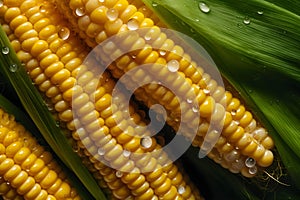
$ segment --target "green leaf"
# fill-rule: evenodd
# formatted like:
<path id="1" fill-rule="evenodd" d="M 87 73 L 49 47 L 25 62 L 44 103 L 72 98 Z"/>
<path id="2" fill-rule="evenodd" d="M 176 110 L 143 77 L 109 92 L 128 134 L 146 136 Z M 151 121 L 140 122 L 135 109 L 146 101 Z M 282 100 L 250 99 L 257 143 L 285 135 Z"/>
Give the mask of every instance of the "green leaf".
<path id="1" fill-rule="evenodd" d="M 278 184 L 273 180 L 268 180 L 271 182 L 266 182 L 258 183 L 259 179 L 253 178 L 250 181 L 240 175 L 231 173 L 227 170 L 223 170 L 220 166 L 210 159 L 206 158 L 199 159 L 197 158 L 199 149 L 192 147 L 184 154 L 183 159 L 184 167 L 189 169 L 189 173 L 193 175 L 191 177 L 194 182 L 198 184 L 199 189 L 203 196 L 207 199 L 213 200 L 224 199 L 244 199 L 255 200 L 262 199 L 266 200 L 283 199 L 296 199 L 300 196 L 300 191 L 292 187 Z M 268 189 L 268 184 L 270 185 Z"/>
<path id="2" fill-rule="evenodd" d="M 224 77 L 229 81 L 243 98 L 247 105 L 273 137 L 282 161 L 296 184 L 300 187 L 300 175 L 297 171 L 300 167 L 300 131 L 300 92 L 300 18 L 299 14 L 300 4 L 295 1 L 272 0 L 268 1 L 258 0 L 243 1 L 239 0 L 229 0 L 225 1 L 213 0 L 203 1 L 211 10 L 206 13 L 201 11 L 199 7 L 200 0 L 183 0 L 175 2 L 171 0 L 143 0 L 168 26 L 186 34 L 198 41 L 210 54 Z"/>
<path id="3" fill-rule="evenodd" d="M 1 50 L 5 47 L 9 47 L 9 53 L 6 54 L 0 53 L 0 73 L 8 79 L 18 95 L 24 107 L 45 139 L 57 155 L 64 163 L 68 167 L 75 173 L 85 187 L 82 187 L 81 183 L 78 182 L 74 185 L 83 199 L 93 199 L 93 197 L 100 200 L 106 198 L 99 186 L 82 162 L 79 156 L 74 152 L 63 131 L 58 125 L 49 111 L 40 94 L 34 86 L 22 65 L 18 59 L 6 35 L 1 26 L 0 27 L 0 46 Z M 73 177 L 69 177 L 70 179 L 74 179 Z"/>

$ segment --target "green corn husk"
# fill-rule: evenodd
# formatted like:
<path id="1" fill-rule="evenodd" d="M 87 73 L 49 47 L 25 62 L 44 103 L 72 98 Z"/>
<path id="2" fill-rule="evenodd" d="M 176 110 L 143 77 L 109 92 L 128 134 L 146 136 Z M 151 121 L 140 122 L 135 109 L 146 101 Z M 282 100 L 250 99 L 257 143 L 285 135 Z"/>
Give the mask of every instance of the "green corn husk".
<path id="1" fill-rule="evenodd" d="M 62 161 L 77 177 L 69 176 L 70 180 L 74 182 L 74 186 L 82 197 L 82 199 L 90 199 L 105 200 L 106 198 L 100 187 L 84 165 L 78 155 L 75 153 L 64 132 L 59 125 L 50 112 L 40 93 L 35 88 L 13 49 L 6 35 L 1 26 L 0 27 L 0 49 L 7 46 L 9 49 L 9 53 L 7 54 L 0 53 L 0 73 L 5 79 L 9 81 L 8 85 L 12 85 L 20 100 L 24 108 L 38 129 L 42 136 L 56 154 Z M 76 180 L 77 178 L 81 181 Z"/>
<path id="2" fill-rule="evenodd" d="M 267 129 L 274 140 L 280 159 L 291 178 L 287 184 L 300 188 L 300 136 L 299 132 L 300 128 L 300 56 L 300 5 L 298 1 L 268 0 L 251 0 L 247 1 L 237 0 L 229 0 L 225 1 L 213 0 L 200 1 L 196 0 L 183 0 L 175 2 L 171 0 L 143 0 L 145 4 L 155 12 L 169 27 L 188 35 L 198 42 L 209 52 L 223 76 L 230 82 L 242 97 L 249 108 L 259 120 Z M 209 9 L 200 10 L 199 3 L 204 3 Z M 289 193 L 293 190 L 286 186 Z"/>

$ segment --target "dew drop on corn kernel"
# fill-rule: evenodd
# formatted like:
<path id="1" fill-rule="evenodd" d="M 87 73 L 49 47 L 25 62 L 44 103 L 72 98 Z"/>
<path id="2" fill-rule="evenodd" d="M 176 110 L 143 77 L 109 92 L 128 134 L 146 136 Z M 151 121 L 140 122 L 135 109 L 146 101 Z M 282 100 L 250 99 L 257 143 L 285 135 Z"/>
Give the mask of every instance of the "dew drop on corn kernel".
<path id="1" fill-rule="evenodd" d="M 66 27 L 62 27 L 59 31 L 59 33 L 58 33 L 60 38 L 64 40 L 67 40 L 69 38 L 70 34 L 70 30 Z"/>
<path id="2" fill-rule="evenodd" d="M 2 52 L 5 56 L 6 55 L 10 52 L 9 48 L 5 46 L 5 47 L 2 48 Z"/>
<path id="3" fill-rule="evenodd" d="M 128 157 L 131 155 L 131 152 L 127 150 L 124 150 L 123 152 L 123 156 Z"/>
<path id="4" fill-rule="evenodd" d="M 193 106 L 192 109 L 193 112 L 195 113 L 199 112 L 199 108 L 195 106 Z"/>
<path id="5" fill-rule="evenodd" d="M 167 63 L 167 67 L 170 72 L 174 72 L 178 71 L 179 67 L 179 62 L 176 60 L 171 60 Z"/>
<path id="6" fill-rule="evenodd" d="M 237 111 L 233 109 L 231 112 L 231 115 L 234 116 L 236 115 Z"/>
<path id="7" fill-rule="evenodd" d="M 243 22 L 245 25 L 249 25 L 251 22 L 250 18 L 249 17 L 245 17 L 243 21 Z"/>
<path id="8" fill-rule="evenodd" d="M 225 154 L 224 157 L 224 159 L 228 162 L 232 162 L 238 159 L 239 158 L 239 154 L 238 151 L 234 150 L 230 151 L 230 152 Z"/>
<path id="9" fill-rule="evenodd" d="M 210 90 L 208 89 L 203 89 L 203 91 L 205 94 L 209 94 L 210 92 Z"/>
<path id="10" fill-rule="evenodd" d="M 113 21 L 117 19 L 119 14 L 118 12 L 119 11 L 113 8 L 109 8 L 111 9 L 108 9 L 106 13 L 107 17 L 110 21 Z"/>
<path id="11" fill-rule="evenodd" d="M 166 55 L 166 51 L 164 50 L 159 50 L 159 54 L 162 56 Z"/>
<path id="12" fill-rule="evenodd" d="M 187 103 L 191 104 L 193 101 L 193 100 L 188 98 L 187 101 Z"/>
<path id="13" fill-rule="evenodd" d="M 147 41 L 151 40 L 152 36 L 151 38 L 151 33 L 147 33 L 144 37 L 146 41 Z"/>
<path id="14" fill-rule="evenodd" d="M 75 10 L 75 14 L 79 17 L 83 16 L 84 14 L 85 16 L 85 11 L 84 7 L 80 7 Z"/>
<path id="15" fill-rule="evenodd" d="M 185 190 L 184 186 L 179 186 L 178 188 L 178 192 L 179 194 L 183 194 L 185 191 Z"/>
<path id="16" fill-rule="evenodd" d="M 123 174 L 121 171 L 116 171 L 116 177 L 120 178 L 124 175 Z"/>
<path id="17" fill-rule="evenodd" d="M 128 29 L 134 31 L 132 30 L 137 30 L 139 26 L 139 24 L 137 20 L 133 18 L 131 19 L 127 22 L 127 25 Z"/>
<path id="18" fill-rule="evenodd" d="M 206 3 L 202 2 L 200 2 L 199 5 L 200 10 L 204 13 L 209 13 L 210 11 L 210 9 Z"/>
<path id="19" fill-rule="evenodd" d="M 245 161 L 245 165 L 250 168 L 255 166 L 256 162 L 255 159 L 254 159 L 250 157 L 248 157 Z"/>
<path id="20" fill-rule="evenodd" d="M 46 9 L 44 5 L 41 5 L 40 8 L 40 12 L 45 13 L 46 11 Z"/>
<path id="21" fill-rule="evenodd" d="M 250 168 L 249 169 L 249 173 L 253 175 L 257 173 L 257 168 L 258 167 L 254 166 Z"/>
<path id="22" fill-rule="evenodd" d="M 102 148 L 98 148 L 98 151 L 97 151 L 100 156 L 103 156 L 105 154 L 105 150 Z"/>
<path id="23" fill-rule="evenodd" d="M 13 64 L 9 66 L 9 70 L 12 72 L 16 72 L 18 69 L 18 65 L 17 64 Z"/>
<path id="24" fill-rule="evenodd" d="M 151 137 L 147 137 L 149 136 L 142 138 L 140 142 L 142 147 L 146 148 L 150 148 L 152 145 L 152 141 Z"/>
<path id="25" fill-rule="evenodd" d="M 104 0 L 97 0 L 101 3 L 104 3 L 106 1 Z"/>

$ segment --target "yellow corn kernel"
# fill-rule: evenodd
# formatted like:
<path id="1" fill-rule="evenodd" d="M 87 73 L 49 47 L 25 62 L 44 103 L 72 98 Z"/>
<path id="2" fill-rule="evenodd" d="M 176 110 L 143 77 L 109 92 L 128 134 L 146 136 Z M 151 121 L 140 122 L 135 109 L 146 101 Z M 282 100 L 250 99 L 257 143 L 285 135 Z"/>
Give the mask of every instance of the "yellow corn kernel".
<path id="1" fill-rule="evenodd" d="M 247 111 L 237 98 L 234 98 L 230 92 L 224 90 L 224 88 L 220 88 L 214 80 L 210 78 L 208 74 L 203 73 L 203 69 L 195 70 L 192 68 L 187 68 L 188 64 L 193 62 L 188 59 L 184 60 L 182 55 L 184 55 L 183 49 L 178 46 L 170 39 L 165 38 L 160 40 L 161 47 L 167 49 L 169 52 L 164 56 L 160 56 L 169 61 L 173 59 L 179 61 L 180 65 L 179 70 L 183 70 L 187 80 L 190 79 L 193 85 L 198 85 L 202 88 L 198 94 L 204 91 L 204 89 L 209 89 L 213 96 L 206 97 L 206 95 L 199 96 L 198 100 L 199 104 L 201 117 L 210 118 L 214 112 L 216 102 L 224 105 L 226 112 L 224 127 L 225 128 L 222 133 L 232 145 L 236 146 L 245 152 L 251 152 L 255 154 L 254 147 L 250 146 L 248 140 L 254 141 L 250 144 L 256 144 L 256 139 L 251 135 L 249 135 L 245 138 L 241 139 L 241 130 L 246 128 L 253 120 L 251 113 Z M 123 13 L 120 13 L 119 19 L 123 21 L 123 26 L 119 25 L 114 27 L 108 26 L 104 26 L 103 29 L 97 31 L 96 35 L 104 32 L 109 35 L 116 32 L 117 27 L 122 32 L 121 27 L 125 26 L 131 19 L 135 19 L 137 24 L 141 26 L 142 21 L 146 20 L 150 27 L 151 26 L 150 19 L 154 15 L 150 12 L 139 12 L 135 5 L 144 6 L 143 4 L 133 4 L 127 6 L 128 2 L 122 1 L 125 5 L 122 7 Z M 145 58 L 150 55 L 151 61 L 155 63 L 155 58 L 151 55 L 159 55 L 152 48 L 142 48 L 142 50 L 138 51 L 136 58 L 127 57 L 130 61 L 126 61 L 127 69 L 137 66 L 146 62 Z M 152 96 L 166 107 L 171 112 L 177 108 L 178 104 L 170 97 L 161 100 L 154 96 L 166 94 L 160 88 L 151 93 L 147 94 Z M 103 42 L 100 40 L 96 40 L 91 37 L 87 40 L 89 45 L 94 46 L 98 43 Z M 126 71 L 126 68 L 120 68 L 126 65 L 119 63 L 124 61 L 121 57 L 116 63 L 117 68 Z M 110 9 L 107 3 L 106 5 L 93 6 L 94 11 L 100 8 L 103 9 Z M 265 144 L 267 149 L 272 148 L 272 142 L 267 138 Z M 98 23 L 99 27 L 102 23 L 114 24 L 106 19 L 106 20 L 102 17 L 101 23 Z M 84 33 L 86 29 L 80 27 L 83 23 L 79 23 L 79 28 Z M 169 73 L 158 72 L 167 77 Z M 154 39 L 161 37 L 164 34 L 159 34 Z M 70 0 L 68 4 L 73 5 L 72 0 Z M 91 14 L 87 13 L 87 16 L 91 18 Z M 73 11 L 77 8 L 76 7 L 72 7 Z M 114 21 L 119 23 L 118 18 Z M 118 2 L 118 6 L 120 6 L 121 2 Z M 93 20 L 97 17 L 93 15 Z M 97 19 L 92 23 L 97 23 Z M 177 124 L 173 122 L 168 122 L 172 124 Z M 88 27 L 90 25 L 86 24 L 84 25 Z M 197 66 L 195 63 L 191 66 Z M 146 75 L 142 75 L 145 79 Z M 107 13 L 102 13 L 103 16 Z M 128 43 L 129 46 L 132 43 Z M 231 117 L 228 117 L 229 113 Z M 142 79 L 143 77 L 138 77 Z"/>
<path id="2" fill-rule="evenodd" d="M 150 166 L 146 163 L 138 162 L 136 164 L 121 155 L 122 149 L 134 149 L 138 152 L 148 152 L 147 148 L 141 147 L 139 139 L 131 140 L 128 143 L 120 145 L 118 141 L 115 138 L 107 142 L 104 136 L 100 141 L 93 140 L 89 143 L 88 148 L 85 154 L 91 150 L 95 151 L 95 144 L 101 147 L 105 152 L 103 158 L 109 161 L 114 166 L 118 166 L 122 164 L 124 169 L 135 170 L 140 175 L 128 183 L 128 188 L 132 188 L 132 190 L 136 190 L 139 186 L 143 185 L 146 194 L 156 195 L 155 191 L 162 195 L 168 195 L 173 197 L 177 197 L 178 193 L 175 186 L 172 185 L 172 182 L 167 176 L 166 181 L 171 184 L 164 185 L 163 183 L 157 186 L 157 188 L 151 188 L 147 179 L 140 171 L 137 166 L 141 168 L 146 167 L 153 168 L 152 163 L 156 163 L 153 161 Z M 60 86 L 74 74 L 80 76 L 85 73 L 73 68 L 76 73 L 71 72 L 67 69 L 65 67 L 56 72 L 50 68 L 48 73 L 49 79 L 47 77 L 45 73 L 47 67 L 45 67 L 42 74 L 39 75 L 35 80 L 38 86 L 49 80 L 53 86 L 50 86 L 46 93 L 52 99 L 60 99 L 55 96 L 61 95 L 62 99 L 72 105 L 73 98 L 75 100 L 83 94 L 88 94 L 87 97 L 92 96 L 85 91 L 83 87 L 79 86 L 75 89 L 72 87 L 62 92 Z M 52 54 L 51 47 L 47 42 L 51 36 L 47 39 L 47 34 L 40 34 L 40 33 L 45 27 L 53 24 L 57 26 L 60 21 L 48 19 L 43 19 L 45 18 L 42 13 L 38 14 L 32 13 L 29 20 L 30 23 L 34 23 L 33 27 L 43 38 L 41 38 L 33 44 L 29 51 L 32 56 L 40 62 Z M 114 86 L 114 81 L 109 77 L 107 82 L 104 78 L 102 86 L 105 88 L 106 94 L 97 99 L 96 104 L 96 109 L 99 113 L 108 108 L 111 103 L 111 95 L 107 92 L 111 92 Z M 60 62 L 61 62 L 65 65 L 77 55 L 78 57 L 79 53 L 71 44 L 70 49 L 60 50 L 60 47 L 56 46 L 55 49 Z M 79 125 L 88 131 L 96 131 L 95 126 L 91 123 L 90 118 L 86 118 L 86 116 L 80 116 L 79 121 L 83 123 Z M 70 125 L 73 119 L 71 108 L 61 109 L 58 115 Z M 113 23 L 106 20 L 104 27 L 108 26 L 112 29 L 106 34 L 114 34 L 118 29 L 120 24 L 120 20 L 117 20 Z M 100 31 L 100 29 L 92 24 L 93 25 L 87 27 L 88 35 L 94 35 L 92 31 Z M 105 125 L 114 126 L 115 124 L 110 121 L 110 116 L 107 116 L 105 119 L 99 118 L 103 121 Z M 42 169 L 35 177 L 42 179 L 46 177 L 46 170 Z M 32 169 L 32 173 L 36 171 L 42 164 L 31 165 L 29 169 Z M 137 13 L 134 17 L 143 22 L 142 14 Z M 167 160 L 168 158 L 165 153 L 164 156 L 156 158 L 155 159 Z M 75 101 L 76 104 L 83 105 L 88 101 Z M 133 115 L 133 121 L 139 121 L 140 117 L 136 117 L 139 115 Z M 68 44 L 69 39 L 59 44 L 63 48 L 63 44 Z M 159 148 L 155 142 L 155 145 L 151 145 L 151 149 Z M 79 147 L 88 139 L 82 138 L 82 144 L 78 143 Z M 25 9 L 21 11 L 25 13 L 28 11 L 24 8 Z M 186 90 L 186 88 L 182 88 L 182 92 Z M 36 159 L 35 163 L 39 163 L 38 159 Z M 169 188 L 173 188 L 170 193 Z M 73 6 L 78 4 L 76 3 L 72 4 Z M 67 115 L 63 115 L 67 112 Z"/>
<path id="3" fill-rule="evenodd" d="M 62 196 L 56 195 L 64 184 L 71 188 L 66 181 L 59 178 L 57 172 L 61 172 L 59 165 L 55 165 L 51 155 L 43 150 L 43 149 L 36 141 L 22 126 L 15 122 L 13 117 L 8 117 L 8 114 L 6 113 L 0 108 L 0 149 L 2 152 L 2 156 L 0 160 L 0 176 L 4 178 L 7 183 L 14 187 L 19 195 L 24 195 L 24 197 L 30 199 L 46 197 L 52 198 L 51 195 L 56 198 L 61 198 Z M 56 180 L 60 180 L 61 184 L 55 189 L 49 190 Z M 57 167 L 51 171 L 45 164 L 45 162 L 50 164 Z M 67 190 L 64 194 L 64 197 L 71 197 L 71 192 Z"/>

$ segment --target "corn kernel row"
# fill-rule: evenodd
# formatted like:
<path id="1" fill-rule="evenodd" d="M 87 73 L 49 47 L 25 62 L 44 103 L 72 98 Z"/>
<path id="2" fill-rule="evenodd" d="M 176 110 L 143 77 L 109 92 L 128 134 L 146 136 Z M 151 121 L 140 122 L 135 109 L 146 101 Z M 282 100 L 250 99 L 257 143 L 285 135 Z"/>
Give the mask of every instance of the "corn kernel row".
<path id="1" fill-rule="evenodd" d="M 117 72 L 112 71 L 113 75 L 118 78 L 125 72 L 144 63 L 157 63 L 166 65 L 170 62 L 178 63 L 179 66 L 178 73 L 182 73 L 186 80 L 181 83 L 183 91 L 187 93 L 192 89 L 196 94 L 199 106 L 199 111 L 202 117 L 209 121 L 214 118 L 214 113 L 219 122 L 223 122 L 224 127 L 222 134 L 230 144 L 237 147 L 239 152 L 245 156 L 252 158 L 257 162 L 258 166 L 267 167 L 273 162 L 273 155 L 270 150 L 273 146 L 273 142 L 264 129 L 260 127 L 256 127 L 256 122 L 249 111 L 246 111 L 244 107 L 237 98 L 232 97 L 232 94 L 221 87 L 207 74 L 203 71 L 181 47 L 177 45 L 156 27 L 151 19 L 146 16 L 148 12 L 143 13 L 138 11 L 136 7 L 125 0 L 123 1 L 106 0 L 102 2 L 93 0 L 72 0 L 66 1 L 74 14 L 71 18 L 78 17 L 78 22 L 77 29 L 80 29 L 80 34 L 89 46 L 94 47 L 99 43 L 103 42 L 111 36 L 121 32 L 146 27 L 151 27 L 149 40 L 142 36 L 127 38 L 123 38 L 123 43 L 117 43 L 114 47 L 102 52 L 109 56 L 118 51 L 120 47 L 129 45 L 142 48 L 142 50 L 119 57 L 111 68 Z M 169 107 L 170 112 L 177 112 L 179 107 L 174 95 L 170 94 L 167 89 L 160 89 L 164 86 L 158 86 L 154 93 L 146 85 L 144 95 L 151 96 L 158 102 L 168 108 Z M 152 48 L 154 42 L 159 44 L 161 49 L 165 50 L 164 55 Z M 167 95 L 165 103 L 157 94 L 158 91 L 165 91 L 160 95 Z M 167 69 L 160 73 L 166 77 L 170 74 Z M 157 71 L 153 70 L 153 76 L 158 75 Z M 147 75 L 138 79 L 147 79 L 148 73 Z M 81 10 L 80 16 L 76 11 Z"/>
<path id="2" fill-rule="evenodd" d="M 37 154 L 40 150 L 36 151 L 35 149 L 41 149 L 34 138 L 20 125 L 15 122 L 13 117 L 10 116 L 1 109 L 0 110 L 0 117 L 1 121 L 0 128 L 0 177 L 13 188 L 14 188 L 17 193 L 27 199 L 65 199 L 69 198 L 76 199 L 80 199 L 80 198 L 74 189 L 69 185 L 68 181 L 60 178 L 58 174 L 61 172 L 61 168 L 54 162 L 48 152 L 42 152 L 44 156 Z M 53 169 L 46 165 L 49 164 Z M 15 198 L 19 198 L 17 194 Z M 56 166 L 58 170 L 56 171 Z"/>
<path id="3" fill-rule="evenodd" d="M 134 167 L 133 163 L 122 155 L 120 155 L 122 149 L 122 145 L 117 145 L 116 140 L 109 135 L 104 134 L 104 133 L 100 131 L 107 131 L 110 129 L 106 129 L 95 132 L 98 124 L 99 123 L 103 125 L 104 121 L 108 126 L 110 128 L 114 128 L 116 124 L 111 120 L 107 119 L 106 121 L 101 118 L 99 118 L 93 125 L 90 121 L 89 117 L 96 113 L 94 112 L 89 116 L 85 112 L 90 112 L 91 108 L 93 108 L 91 104 L 89 104 L 89 96 L 85 93 L 81 94 L 82 90 L 80 87 L 72 88 L 72 82 L 74 85 L 74 78 L 69 75 L 74 72 L 76 78 L 76 73 L 80 73 L 79 69 L 76 70 L 76 66 L 74 62 L 68 67 L 72 67 L 72 71 L 69 71 L 65 68 L 47 68 L 45 67 L 51 65 L 52 57 L 56 61 L 55 56 L 46 48 L 48 48 L 45 42 L 41 40 L 36 40 L 31 43 L 26 43 L 25 48 L 23 47 L 23 43 L 32 38 L 28 38 L 22 43 L 22 49 L 29 51 L 32 56 L 36 58 L 39 61 L 33 61 L 30 63 L 26 62 L 26 52 L 22 52 L 18 54 L 20 58 L 24 61 L 29 69 L 32 69 L 38 67 L 36 62 L 40 61 L 39 65 L 43 68 L 45 68 L 45 74 L 38 72 L 43 70 L 40 69 L 37 70 L 37 75 L 34 79 L 36 84 L 41 88 L 45 85 L 49 84 L 51 86 L 41 91 L 46 91 L 46 95 L 51 98 L 55 103 L 60 102 L 59 106 L 54 105 L 56 109 L 62 111 L 59 114 L 60 119 L 66 122 L 68 127 L 72 130 L 76 130 L 71 128 L 70 128 L 74 122 L 72 116 L 72 112 L 69 107 L 71 102 L 72 97 L 77 97 L 72 101 L 73 105 L 80 107 L 86 105 L 85 109 L 80 110 L 83 113 L 76 113 L 80 118 L 78 121 L 86 123 L 90 122 L 88 125 L 84 124 L 82 129 L 81 136 L 81 142 L 84 146 L 88 148 L 88 152 L 96 152 L 100 150 L 96 148 L 99 148 L 103 146 L 106 155 L 102 156 L 106 160 L 110 161 L 112 165 L 119 165 L 125 162 L 130 164 L 126 166 L 131 168 L 128 168 L 136 171 L 127 175 L 132 178 L 130 178 L 127 183 L 131 190 L 136 191 L 135 195 L 140 195 L 139 198 L 144 198 L 143 195 L 148 197 L 155 193 L 160 196 L 162 195 L 166 197 L 165 198 L 178 196 L 179 197 L 175 186 L 172 186 L 172 181 L 167 177 L 168 172 L 162 172 L 158 174 L 165 178 L 164 186 L 161 184 L 153 184 L 150 186 L 154 187 L 155 191 L 154 192 L 145 179 L 145 175 L 139 174 L 139 169 Z M 50 48 L 55 47 L 57 43 L 52 44 L 50 38 L 54 40 L 57 39 L 52 34 L 52 38 L 48 31 L 41 32 L 49 26 L 47 19 L 41 22 L 37 20 L 39 20 L 40 14 L 34 13 L 30 13 L 35 6 L 29 5 L 34 1 L 25 1 L 19 8 L 26 8 L 30 7 L 32 9 L 26 10 L 27 9 L 22 10 L 25 14 L 29 15 L 29 20 L 35 24 L 31 26 L 39 33 L 39 37 L 46 40 L 50 43 Z M 101 113 L 110 116 L 110 111 L 106 108 L 109 96 L 107 95 L 100 99 L 96 99 L 98 110 L 103 112 Z M 8 9 L 4 16 L 6 21 L 12 21 L 18 17 L 19 11 L 14 7 Z M 108 79 L 107 83 L 107 87 L 102 87 L 95 92 L 101 92 L 100 95 L 105 91 L 110 90 L 112 82 Z M 135 143 L 133 144 L 129 144 L 128 147 L 135 148 L 141 152 L 145 151 L 140 147 L 140 144 Z M 133 186 L 133 181 L 138 181 L 144 184 L 142 188 L 148 192 L 141 191 L 141 187 Z M 82 81 L 86 80 L 86 77 L 90 78 L 93 74 L 83 71 L 82 77 Z M 144 161 L 150 158 L 146 157 L 145 159 L 139 162 L 139 160 L 136 162 L 140 168 L 146 167 Z M 62 52 L 58 52 L 62 49 L 55 48 L 58 50 L 54 51 L 61 59 L 59 60 L 69 59 L 64 56 L 60 56 Z M 94 131 L 90 134 L 98 138 L 94 138 L 93 137 L 94 141 L 87 136 L 90 131 Z M 151 163 L 152 167 L 156 161 L 153 157 L 147 164 Z M 181 195 L 186 196 L 189 196 L 193 194 L 186 192 Z M 92 78 L 91 84 L 95 84 L 96 79 Z M 72 52 L 68 52 L 68 49 L 66 54 L 70 57 Z M 122 176 L 122 181 L 126 181 L 125 177 L 127 176 Z M 47 81 L 47 76 L 51 76 L 50 83 L 48 79 Z M 151 173 L 147 174 L 146 178 L 150 178 Z M 112 159 L 116 158 L 116 156 L 120 158 L 114 161 Z M 113 130 L 120 132 L 117 127 Z M 160 187 L 158 186 L 163 186 L 161 189 L 155 189 Z M 16 34 L 17 27 L 14 31 L 15 35 Z M 59 92 L 63 93 L 59 97 Z M 184 181 L 181 181 L 181 184 L 184 184 Z M 45 35 L 50 36 L 48 39 Z M 67 63 L 68 60 L 66 61 L 61 63 Z M 84 89 L 88 91 L 88 87 Z M 103 140 L 95 140 L 99 138 Z M 97 154 L 96 156 L 100 156 L 102 155 Z M 38 21 L 34 23 L 35 19 Z M 50 88 L 52 90 L 48 92 Z M 98 95 L 93 93 L 92 95 Z M 46 82 L 48 84 L 43 84 Z M 138 174 L 134 176 L 133 174 Z M 52 31 L 55 33 L 55 30 Z M 21 36 L 16 35 L 17 37 Z M 30 28 L 32 27 L 28 25 Z M 82 68 L 85 66 L 81 66 Z M 23 33 L 26 34 L 27 32 Z M 61 50 L 64 51 L 65 49 Z M 63 43 L 65 42 L 61 41 Z"/>

